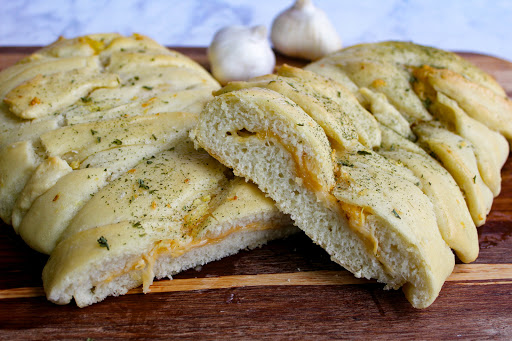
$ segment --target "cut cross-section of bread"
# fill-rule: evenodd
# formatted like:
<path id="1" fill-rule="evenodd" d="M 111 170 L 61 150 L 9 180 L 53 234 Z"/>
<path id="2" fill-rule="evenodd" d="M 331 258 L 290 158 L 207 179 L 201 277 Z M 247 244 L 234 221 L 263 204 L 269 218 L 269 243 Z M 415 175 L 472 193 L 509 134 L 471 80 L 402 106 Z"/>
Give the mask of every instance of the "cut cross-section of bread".
<path id="1" fill-rule="evenodd" d="M 234 179 L 226 185 L 216 197 L 203 196 L 187 203 L 181 208 L 182 216 L 172 215 L 157 217 L 136 217 L 118 222 L 89 228 L 73 234 L 60 242 L 52 253 L 43 273 L 43 280 L 48 299 L 59 304 L 69 303 L 72 297 L 80 308 L 102 300 L 107 296 L 124 294 L 130 289 L 143 284 L 144 292 L 149 292 L 154 277 L 159 278 L 169 277 L 184 270 L 237 253 L 241 249 L 258 247 L 273 239 L 282 238 L 296 231 L 296 228 L 290 225 L 288 219 L 277 211 L 272 201 L 267 198 L 253 185 Z"/>
<path id="2" fill-rule="evenodd" d="M 335 261 L 360 277 L 375 278 L 394 289 L 404 285 L 405 294 L 415 307 L 425 307 L 432 303 L 454 266 L 454 257 L 439 233 L 431 202 L 416 185 L 414 175 L 406 168 L 391 162 L 361 145 L 349 145 L 343 150 L 332 150 L 326 133 L 299 105 L 275 91 L 258 88 L 249 88 L 219 95 L 204 108 L 198 125 L 190 135 L 198 144 L 223 163 L 232 168 L 235 173 L 253 181 L 274 200 L 282 211 L 290 214 L 295 223 L 328 252 Z"/>

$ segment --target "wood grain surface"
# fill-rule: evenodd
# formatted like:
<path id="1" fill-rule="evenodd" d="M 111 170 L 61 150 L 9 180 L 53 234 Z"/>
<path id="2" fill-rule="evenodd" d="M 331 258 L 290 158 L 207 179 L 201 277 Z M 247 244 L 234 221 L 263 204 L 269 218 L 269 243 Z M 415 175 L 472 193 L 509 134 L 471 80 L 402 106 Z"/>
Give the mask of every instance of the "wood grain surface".
<path id="1" fill-rule="evenodd" d="M 502 171 L 502 193 L 496 198 L 486 224 L 479 228 L 480 256 L 473 264 L 458 264 L 433 305 L 423 311 L 412 308 L 400 291 L 384 291 L 381 284 L 355 278 L 330 260 L 327 254 L 302 234 L 271 243 L 259 249 L 238 254 L 177 275 L 173 280 L 155 281 L 151 293 L 144 295 L 139 288 L 130 291 L 128 295 L 108 298 L 103 302 L 81 309 L 72 304 L 60 306 L 47 302 L 42 289 L 41 272 L 48 257 L 31 250 L 7 225 L 0 225 L 0 340 L 96 339 L 228 339 L 342 339 L 512 339 L 512 160 L 508 159 Z M 508 95 L 512 97 L 512 64 L 493 57 L 468 53 L 460 54 L 490 73 L 504 86 Z M 32 47 L 0 47 L 0 69 L 7 67 L 36 49 Z M 204 66 L 208 67 L 204 48 L 177 48 Z M 301 66 L 305 62 L 278 56 L 278 62 Z"/>

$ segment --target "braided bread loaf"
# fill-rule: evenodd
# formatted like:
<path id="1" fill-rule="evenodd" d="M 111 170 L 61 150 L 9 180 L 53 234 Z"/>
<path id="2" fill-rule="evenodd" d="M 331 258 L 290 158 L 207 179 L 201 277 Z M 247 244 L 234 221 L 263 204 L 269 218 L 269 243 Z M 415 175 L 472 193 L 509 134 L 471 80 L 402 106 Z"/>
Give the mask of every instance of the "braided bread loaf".
<path id="1" fill-rule="evenodd" d="M 254 182 L 275 201 L 280 210 L 291 215 L 296 225 L 327 251 L 334 260 L 359 277 L 374 278 L 392 288 L 402 287 L 413 307 L 424 308 L 433 302 L 454 266 L 452 248 L 463 262 L 474 261 L 479 253 L 476 227 L 484 223 L 494 198 L 500 191 L 500 170 L 508 156 L 509 146 L 505 137 L 512 138 L 512 105 L 501 87 L 488 75 L 454 54 L 410 43 L 388 42 L 355 46 L 341 50 L 301 69 L 285 66 L 278 69 L 277 74 L 259 77 L 247 82 L 234 82 L 214 93 L 215 98 L 205 106 L 198 124 L 191 132 L 192 139 L 235 173 Z"/>

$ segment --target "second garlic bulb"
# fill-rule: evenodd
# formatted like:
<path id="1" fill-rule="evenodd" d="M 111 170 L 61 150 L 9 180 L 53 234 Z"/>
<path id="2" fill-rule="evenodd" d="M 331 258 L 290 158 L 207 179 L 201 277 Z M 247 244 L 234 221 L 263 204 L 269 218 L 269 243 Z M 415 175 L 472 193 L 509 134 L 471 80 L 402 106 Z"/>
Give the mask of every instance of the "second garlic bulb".
<path id="1" fill-rule="evenodd" d="M 271 39 L 274 46 L 278 51 L 287 56 L 305 58 L 305 59 L 314 60 L 341 48 L 341 41 L 335 29 L 324 12 L 313 5 L 311 0 L 297 0 L 294 5 L 281 13 L 273 22 L 271 33 Z"/>
<path id="2" fill-rule="evenodd" d="M 208 49 L 208 57 L 210 62 L 212 74 L 223 85 L 230 81 L 238 81 L 247 80 L 254 77 L 272 73 L 275 65 L 275 56 L 270 46 L 267 36 L 267 29 L 263 26 L 258 26 L 251 28 L 239 26 L 224 27 L 216 33 L 211 44 Z"/>

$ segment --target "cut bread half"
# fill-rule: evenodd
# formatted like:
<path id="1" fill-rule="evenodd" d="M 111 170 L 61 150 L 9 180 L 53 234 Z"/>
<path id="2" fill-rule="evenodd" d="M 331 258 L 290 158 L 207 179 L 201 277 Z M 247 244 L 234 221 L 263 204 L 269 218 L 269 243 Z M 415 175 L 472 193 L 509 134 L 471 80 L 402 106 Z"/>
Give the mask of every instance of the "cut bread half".
<path id="1" fill-rule="evenodd" d="M 422 308 L 432 303 L 454 266 L 454 256 L 440 234 L 430 201 L 415 184 L 415 177 L 407 168 L 389 161 L 360 144 L 343 146 L 343 150 L 332 150 L 326 131 L 299 105 L 277 92 L 259 88 L 250 88 L 221 94 L 207 104 L 191 136 L 194 141 L 237 174 L 254 182 L 273 199 L 283 212 L 290 214 L 295 223 L 328 252 L 334 260 L 359 277 L 374 278 L 392 288 L 403 286 L 408 299 L 415 307 Z"/>
<path id="2" fill-rule="evenodd" d="M 62 39 L 24 59 L 18 64 L 0 73 L 0 217 L 13 228 L 31 248 L 51 256 L 43 272 L 43 285 L 49 300 L 61 304 L 75 300 L 80 307 L 100 301 L 110 295 L 119 295 L 142 284 L 146 293 L 154 278 L 170 277 L 181 271 L 296 232 L 288 217 L 279 211 L 254 185 L 246 183 L 203 151 L 195 151 L 188 135 L 205 103 L 220 86 L 206 70 L 186 56 L 168 49 L 141 35 L 96 34 L 72 39 Z"/>
<path id="3" fill-rule="evenodd" d="M 201 113 L 200 122 L 190 134 L 195 142 L 239 175 L 254 182 L 317 243 L 324 247 L 334 260 L 358 276 L 375 278 L 393 289 L 403 285 L 406 296 L 415 307 L 425 307 L 432 303 L 453 266 L 452 248 L 463 262 L 473 262 L 478 254 L 478 238 L 476 227 L 482 225 L 501 186 L 500 170 L 509 154 L 510 126 L 510 101 L 501 87 L 490 76 L 453 53 L 405 42 L 386 42 L 359 45 L 338 51 L 307 66 L 306 71 L 286 66 L 277 69 L 277 75 L 261 76 L 247 82 L 234 82 L 215 92 L 215 97 Z"/>

